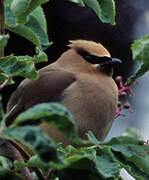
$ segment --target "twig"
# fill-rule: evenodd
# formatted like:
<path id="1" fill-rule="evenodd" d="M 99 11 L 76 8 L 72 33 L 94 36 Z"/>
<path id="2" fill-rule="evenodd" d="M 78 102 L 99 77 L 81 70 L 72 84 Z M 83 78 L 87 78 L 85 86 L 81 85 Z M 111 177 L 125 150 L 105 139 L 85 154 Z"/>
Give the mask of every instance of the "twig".
<path id="1" fill-rule="evenodd" d="M 46 174 L 45 179 L 45 180 L 49 180 L 53 173 L 53 170 L 51 169 L 49 169 Z"/>
<path id="2" fill-rule="evenodd" d="M 10 142 L 6 141 L 5 144 L 6 148 L 8 152 L 9 156 L 12 156 L 10 157 L 14 159 L 12 160 L 18 160 L 20 162 L 24 162 L 24 160 L 21 154 L 20 153 Z M 20 172 L 21 174 L 24 178 L 24 180 L 34 180 L 28 168 L 26 167 L 25 167 L 21 169 Z"/>
<path id="3" fill-rule="evenodd" d="M 32 155 L 32 154 L 28 152 L 25 148 L 26 147 L 24 147 L 17 142 L 13 140 L 8 141 L 16 148 L 20 151 L 18 152 L 20 152 L 26 157 L 27 157 L 28 160 Z M 31 168 L 33 169 L 40 180 L 45 180 L 44 176 L 42 174 L 38 168 Z"/>
<path id="4" fill-rule="evenodd" d="M 8 77 L 0 86 L 0 91 L 4 88 L 9 81 L 10 79 L 10 77 Z"/>

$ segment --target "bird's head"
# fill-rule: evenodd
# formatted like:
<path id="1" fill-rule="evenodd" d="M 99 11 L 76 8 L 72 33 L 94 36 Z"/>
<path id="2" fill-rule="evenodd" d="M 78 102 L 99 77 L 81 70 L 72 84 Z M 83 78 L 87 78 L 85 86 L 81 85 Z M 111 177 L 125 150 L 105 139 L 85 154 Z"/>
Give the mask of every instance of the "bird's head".
<path id="1" fill-rule="evenodd" d="M 91 41 L 83 40 L 75 40 L 73 41 L 69 41 L 70 43 L 69 47 L 70 47 L 72 51 L 76 53 L 80 58 L 77 58 L 81 61 L 83 60 L 91 65 L 92 65 L 93 68 L 95 68 L 101 72 L 105 73 L 109 75 L 112 75 L 113 67 L 116 64 L 121 63 L 121 60 L 120 60 L 116 58 L 112 58 L 109 52 L 108 51 L 102 44 Z"/>

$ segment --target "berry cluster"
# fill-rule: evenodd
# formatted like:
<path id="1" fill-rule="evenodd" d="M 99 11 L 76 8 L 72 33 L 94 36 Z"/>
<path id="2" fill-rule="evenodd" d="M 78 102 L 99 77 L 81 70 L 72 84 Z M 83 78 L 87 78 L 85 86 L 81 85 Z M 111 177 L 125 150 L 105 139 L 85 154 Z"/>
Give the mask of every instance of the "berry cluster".
<path id="1" fill-rule="evenodd" d="M 121 98 L 125 98 L 127 95 L 132 96 L 133 94 L 132 88 L 131 88 L 134 83 L 131 84 L 127 86 L 124 86 L 122 79 L 122 76 L 117 76 L 115 79 L 118 84 L 119 91 L 118 89 L 119 98 L 118 107 L 115 117 L 116 118 L 120 116 L 126 116 L 123 114 L 121 114 L 121 111 L 125 109 L 129 110 L 130 113 L 133 113 L 133 109 L 132 111 L 131 106 L 129 102 L 128 101 L 127 99 L 123 105 L 122 104 L 120 100 Z"/>

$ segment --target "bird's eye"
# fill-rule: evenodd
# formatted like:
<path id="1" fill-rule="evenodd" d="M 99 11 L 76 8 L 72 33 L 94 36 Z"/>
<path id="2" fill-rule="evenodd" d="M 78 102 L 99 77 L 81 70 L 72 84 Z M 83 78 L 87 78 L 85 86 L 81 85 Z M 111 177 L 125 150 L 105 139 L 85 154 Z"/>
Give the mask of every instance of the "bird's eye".
<path id="1" fill-rule="evenodd" d="M 88 62 L 93 63 L 93 62 L 95 58 L 94 56 L 85 51 L 81 49 L 80 49 L 77 51 L 79 55 L 80 55 Z"/>
<path id="2" fill-rule="evenodd" d="M 91 61 L 93 58 L 91 56 L 88 55 L 83 57 L 86 61 Z"/>

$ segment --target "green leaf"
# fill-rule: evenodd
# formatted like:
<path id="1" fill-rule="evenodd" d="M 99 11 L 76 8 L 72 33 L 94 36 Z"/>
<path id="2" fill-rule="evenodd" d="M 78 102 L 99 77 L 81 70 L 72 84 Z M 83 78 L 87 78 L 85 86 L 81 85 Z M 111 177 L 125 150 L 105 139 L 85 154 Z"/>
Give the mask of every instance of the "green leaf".
<path id="1" fill-rule="evenodd" d="M 25 38 L 30 41 L 36 46 L 39 48 L 41 48 L 40 41 L 40 40 L 36 33 L 30 28 L 26 26 L 21 24 L 13 25 L 6 24 L 6 29 L 10 30 L 10 31 L 15 33 Z"/>
<path id="2" fill-rule="evenodd" d="M 36 54 L 38 54 L 33 56 L 33 57 L 27 55 L 25 56 L 18 56 L 16 57 L 20 60 L 18 61 L 27 61 L 25 60 L 30 61 L 36 63 L 34 64 L 48 61 L 48 58 L 45 52 L 44 52 L 40 49 L 37 47 L 36 48 Z"/>
<path id="3" fill-rule="evenodd" d="M 4 176 L 4 174 L 8 172 L 8 170 L 9 172 L 12 167 L 12 164 L 10 160 L 5 157 L 1 156 L 0 157 L 0 177 Z"/>
<path id="4" fill-rule="evenodd" d="M 15 169 L 18 170 L 24 167 L 35 168 L 40 168 L 44 169 L 51 168 L 55 170 L 59 170 L 65 168 L 70 164 L 66 163 L 68 164 L 65 163 L 67 162 L 62 159 L 61 158 L 58 153 L 56 157 L 56 158 L 52 160 L 50 160 L 49 164 L 47 161 L 43 161 L 37 154 L 33 156 L 26 162 L 27 163 L 15 161 L 13 165 L 14 165 Z"/>
<path id="5" fill-rule="evenodd" d="M 142 63 L 145 63 L 149 61 L 149 36 L 145 36 L 143 37 L 139 40 L 135 40 L 134 43 L 133 43 L 131 48 L 133 53 L 133 59 L 136 59 L 134 60 Z"/>
<path id="6" fill-rule="evenodd" d="M 84 3 L 89 7 L 93 9 L 93 10 L 101 21 L 105 23 L 112 23 L 110 24 L 115 25 L 115 13 L 116 15 L 115 8 L 115 4 L 114 0 L 101 0 L 103 1 L 97 0 L 84 0 Z"/>
<path id="7" fill-rule="evenodd" d="M 4 6 L 5 4 L 5 25 L 16 25 L 16 19 L 10 8 L 10 3 L 9 5 L 8 0 L 6 0 Z M 11 1 L 12 3 L 12 0 Z"/>
<path id="8" fill-rule="evenodd" d="M 22 162 L 18 162 L 16 159 L 16 162 L 15 160 L 13 164 L 15 168 L 15 170 L 17 170 L 21 169 L 25 167 L 31 167 L 36 168 L 34 167 L 39 168 L 44 168 L 48 167 L 48 164 L 42 161 L 38 155 L 35 155 L 31 157 L 26 163 Z"/>
<path id="9" fill-rule="evenodd" d="M 58 153 L 61 158 L 63 162 L 63 164 L 57 164 L 53 162 L 50 163 L 50 167 L 53 169 L 58 170 L 66 168 L 77 169 L 81 170 L 84 169 L 91 169 L 93 165 L 93 160 L 95 160 L 96 156 L 96 150 L 95 152 L 94 148 L 87 147 L 85 148 L 81 148 L 77 149 L 70 145 L 63 149 L 64 148 L 57 149 Z"/>
<path id="10" fill-rule="evenodd" d="M 85 6 L 83 0 L 67 0 L 74 3 L 75 3 L 80 6 L 83 7 Z"/>
<path id="11" fill-rule="evenodd" d="M 44 163 L 39 157 L 40 156 L 35 155 L 33 156 L 29 159 L 27 163 L 27 167 L 33 167 L 42 168 L 46 168 L 47 166 L 48 165 Z"/>
<path id="12" fill-rule="evenodd" d="M 110 178 L 115 178 L 119 176 L 120 170 L 121 169 L 120 165 L 116 162 L 113 161 L 108 155 L 104 154 L 100 155 L 102 156 L 97 156 L 96 159 L 96 168 L 98 171 L 102 176 L 103 177 L 105 178 L 103 179 Z"/>
<path id="13" fill-rule="evenodd" d="M 132 84 L 135 80 L 142 76 L 147 72 L 149 71 L 149 62 L 147 62 L 145 63 L 140 65 L 138 69 L 134 75 L 130 76 L 130 77 L 125 84 L 125 86 Z"/>
<path id="14" fill-rule="evenodd" d="M 140 136 L 135 128 L 128 128 L 124 134 L 123 132 L 123 136 L 116 137 L 112 138 L 109 142 L 105 142 L 101 143 L 95 147 L 99 147 L 100 148 L 96 150 L 97 156 L 101 155 L 103 156 L 107 155 L 112 160 L 111 162 L 117 163 L 119 164 L 121 168 L 125 168 L 132 176 L 136 178 L 136 180 L 147 180 L 149 177 L 149 146 L 145 144 L 144 143 L 144 142 Z M 104 174 L 108 176 L 108 172 Z M 102 168 L 100 167 L 99 169 L 101 170 Z M 94 142 L 94 137 L 93 140 Z"/>
<path id="15" fill-rule="evenodd" d="M 113 144 L 112 146 L 112 150 L 116 151 L 117 152 L 121 152 L 124 156 L 128 158 L 134 156 L 134 155 L 143 153 L 144 151 L 139 145 L 129 144 Z"/>
<path id="16" fill-rule="evenodd" d="M 0 49 L 4 49 L 7 44 L 9 37 L 8 33 L 7 35 L 0 35 Z"/>
<path id="17" fill-rule="evenodd" d="M 11 4 L 11 9 L 15 16 L 16 16 L 17 22 L 18 23 L 20 23 L 25 24 L 27 21 L 27 16 L 34 10 L 39 6 L 44 3 L 50 1 L 48 0 L 35 0 L 37 1 L 33 0 L 13 0 Z"/>
<path id="18" fill-rule="evenodd" d="M 59 180 L 59 177 L 56 177 L 55 180 Z"/>
<path id="19" fill-rule="evenodd" d="M 73 166 L 73 168 L 78 169 L 84 168 L 84 169 L 88 167 L 89 166 L 90 168 L 90 165 L 88 165 L 86 160 L 84 164 L 84 159 L 87 159 L 94 162 L 96 159 L 96 152 L 94 148 L 90 147 L 84 147 L 79 149 L 72 147 L 74 146 L 69 145 L 65 150 L 66 155 L 67 153 L 67 158 L 65 160 L 68 162 L 66 163 L 72 164 L 77 162 L 78 161 L 80 162 L 76 164 L 80 165 L 78 166 L 77 167 L 75 163 Z M 83 160 L 81 163 L 80 160 Z M 88 162 L 88 163 L 90 164 L 90 162 Z"/>
<path id="20" fill-rule="evenodd" d="M 128 166 L 130 161 L 130 163 L 132 163 L 133 164 L 129 167 L 133 167 L 133 169 L 137 169 L 138 174 L 145 173 L 143 174 L 149 175 L 149 153 L 148 155 L 149 150 L 149 146 L 144 144 L 140 143 L 142 141 L 138 140 L 134 140 L 136 139 L 129 137 L 125 136 L 123 137 L 118 137 L 113 139 L 115 139 L 115 143 L 113 140 L 113 144 L 111 146 L 112 151 L 116 153 L 120 152 L 119 156 L 121 156 L 122 160 L 122 164 L 123 162 L 124 158 L 127 163 Z M 116 144 L 116 140 L 118 140 L 117 142 Z M 130 168 L 129 169 L 130 171 Z"/>
<path id="21" fill-rule="evenodd" d="M 138 62 L 141 63 L 142 63 L 139 67 L 135 74 L 131 76 L 127 82 L 126 81 L 125 85 L 128 85 L 135 81 L 135 80 L 143 75 L 148 71 L 149 71 L 149 36 L 145 36 L 143 37 L 139 40 L 135 40 L 133 44 L 132 45 L 131 49 L 133 54 L 133 59 Z"/>
<path id="22" fill-rule="evenodd" d="M 36 8 L 28 17 L 28 19 L 26 23 L 24 24 L 17 24 L 16 22 L 16 18 L 12 12 L 9 5 L 6 2 L 5 7 L 5 13 L 6 25 L 5 23 L 6 29 L 7 29 L 25 38 L 30 41 L 36 46 L 40 48 L 46 49 L 52 43 L 49 43 L 47 31 L 47 27 L 46 20 L 43 9 L 40 7 Z"/>
<path id="23" fill-rule="evenodd" d="M 51 45 L 51 43 L 49 43 L 47 31 L 47 25 L 45 20 L 45 16 L 43 11 L 41 7 L 36 8 L 31 14 L 30 14 L 28 18 L 28 21 L 25 25 L 29 28 L 34 32 L 36 33 L 36 34 L 39 38 L 41 46 L 45 49 Z"/>
<path id="24" fill-rule="evenodd" d="M 5 133 L 4 139 L 5 138 L 13 138 L 19 141 L 20 143 L 25 145 L 34 152 L 36 152 L 39 156 L 44 162 L 55 161 L 59 160 L 58 159 L 57 152 L 54 144 L 51 139 L 42 132 L 40 128 L 36 127 L 28 126 L 24 126 L 26 127 L 21 127 L 9 128 L 5 129 L 4 133 Z"/>
<path id="25" fill-rule="evenodd" d="M 32 74 L 29 64 L 26 64 L 26 62 L 22 63 L 21 63 L 17 61 L 21 59 L 24 60 L 25 58 L 25 62 L 28 59 L 33 60 L 38 62 L 43 61 L 41 60 L 45 59 L 45 55 L 43 53 L 39 52 L 39 55 L 34 56 L 34 57 L 24 56 L 20 57 L 22 56 L 15 57 L 13 55 L 0 58 L 0 85 L 5 82 L 9 77 L 9 80 L 6 85 L 14 84 L 14 82 L 11 78 L 15 76 L 22 76 L 27 77 L 31 79 L 37 78 L 35 72 L 36 74 L 36 69 L 34 68 L 35 73 Z M 13 72 L 13 68 L 17 68 L 16 72 Z M 26 70 L 28 71 L 25 71 L 25 68 L 30 68 Z M 12 61 L 11 61 L 12 59 L 14 60 Z M 35 57 L 35 60 L 34 59 Z M 14 59 L 13 58 L 14 57 Z"/>
<path id="26" fill-rule="evenodd" d="M 21 169 L 25 167 L 28 167 L 26 163 L 18 161 L 19 160 L 15 160 L 13 163 L 13 167 L 14 166 L 16 171 L 19 171 L 17 170 Z"/>
<path id="27" fill-rule="evenodd" d="M 127 172 L 137 180 L 148 180 L 149 178 L 149 176 L 144 173 L 140 171 L 139 170 L 136 166 L 131 163 L 126 162 L 128 161 L 124 162 L 123 160 L 123 164 L 121 161 L 121 166 L 127 170 Z"/>
<path id="28" fill-rule="evenodd" d="M 133 138 L 137 140 L 141 140 L 140 141 L 142 140 L 143 142 L 143 139 L 140 135 L 138 131 L 138 129 L 131 127 L 132 128 L 127 128 L 126 131 L 121 135 L 126 136 L 128 136 Z"/>
<path id="29" fill-rule="evenodd" d="M 32 61 L 28 61 L 28 58 L 24 59 L 24 61 L 20 60 L 19 59 L 17 56 L 9 55 L 11 56 L 0 57 L 0 72 L 6 76 L 7 77 L 21 76 L 29 78 L 33 80 L 38 78 L 38 75 L 33 62 Z"/>
<path id="30" fill-rule="evenodd" d="M 88 131 L 87 135 L 89 140 L 90 140 L 90 142 L 96 145 L 101 144 L 102 144 L 104 143 L 100 141 L 96 139 L 96 138 L 92 132 L 93 131 Z"/>
<path id="31" fill-rule="evenodd" d="M 43 103 L 34 106 L 18 116 L 14 122 L 12 126 L 14 126 L 23 122 L 29 121 L 32 120 L 36 121 L 39 120 L 45 121 L 47 123 L 53 125 L 59 129 L 68 139 L 69 140 L 75 143 L 82 143 L 84 142 L 80 140 L 77 134 L 77 130 L 75 124 L 75 122 L 72 116 L 68 110 L 63 106 L 59 104 L 55 103 Z"/>
<path id="32" fill-rule="evenodd" d="M 145 153 L 144 154 L 146 155 L 139 154 L 135 155 L 130 158 L 126 159 L 129 161 L 133 162 L 139 170 L 143 172 L 148 175 L 149 175 L 149 158 L 148 154 L 147 156 L 146 153 L 149 153 L 147 152 Z"/>
<path id="33" fill-rule="evenodd" d="M 69 164 L 69 168 L 77 170 L 89 170 L 89 171 L 98 173 L 99 176 L 104 178 L 108 178 L 112 177 L 116 178 L 119 174 L 121 168 L 118 162 L 114 161 L 112 156 L 108 154 L 106 150 L 102 151 L 102 153 L 100 149 L 100 154 L 96 154 L 97 151 L 96 150 L 98 147 L 93 146 L 89 147 L 85 147 L 77 149 L 71 146 L 68 146 L 64 149 L 58 149 L 58 151 L 65 153 L 66 157 L 65 158 L 66 164 Z"/>
<path id="34" fill-rule="evenodd" d="M 46 33 L 47 31 L 47 23 L 45 15 L 43 8 L 39 6 L 39 7 L 36 8 L 29 16 L 31 15 L 32 16 L 37 20 L 40 25 L 40 29 L 41 27 Z"/>
<path id="35" fill-rule="evenodd" d="M 5 0 L 5 5 L 10 6 L 12 2 L 12 0 Z"/>
<path id="36" fill-rule="evenodd" d="M 0 57 L 0 66 L 1 80 L 3 80 L 3 81 L 9 77 L 11 77 L 11 78 L 15 76 L 21 76 L 34 80 L 38 78 L 38 74 L 35 68 L 35 63 L 38 63 L 47 61 L 47 56 L 44 52 L 37 48 L 36 49 L 37 55 L 33 56 L 34 57 L 28 56 L 17 56 L 9 55 L 11 56 Z"/>
<path id="37" fill-rule="evenodd" d="M 3 82 L 8 79 L 8 76 L 2 73 L 0 73 L 0 84 L 1 86 Z M 14 82 L 11 78 L 7 83 L 7 85 L 14 84 Z"/>
<path id="38" fill-rule="evenodd" d="M 33 62 L 34 60 L 34 63 L 39 63 L 48 61 L 48 59 L 47 54 L 37 47 L 36 48 L 36 52 L 37 56 L 36 54 L 32 59 Z"/>

